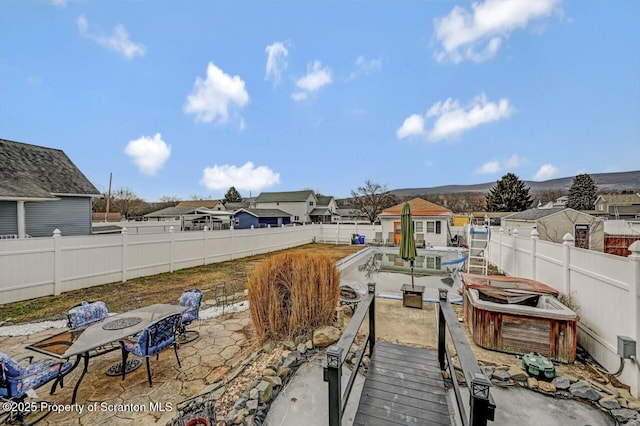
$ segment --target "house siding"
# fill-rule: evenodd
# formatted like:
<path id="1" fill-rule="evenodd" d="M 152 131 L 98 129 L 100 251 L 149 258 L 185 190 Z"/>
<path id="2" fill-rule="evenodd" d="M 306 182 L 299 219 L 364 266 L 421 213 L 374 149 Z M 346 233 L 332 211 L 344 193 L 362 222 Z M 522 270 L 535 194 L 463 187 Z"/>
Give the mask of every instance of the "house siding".
<path id="1" fill-rule="evenodd" d="M 17 220 L 17 203 L 12 201 L 0 201 L 0 235 L 18 235 Z"/>
<path id="2" fill-rule="evenodd" d="M 67 236 L 72 235 L 91 235 L 91 199 L 84 197 L 59 197 L 60 199 L 56 201 L 38 202 L 29 202 L 25 203 L 25 211 L 26 233 L 33 237 L 50 237 L 55 229 L 59 229 L 63 235 Z"/>

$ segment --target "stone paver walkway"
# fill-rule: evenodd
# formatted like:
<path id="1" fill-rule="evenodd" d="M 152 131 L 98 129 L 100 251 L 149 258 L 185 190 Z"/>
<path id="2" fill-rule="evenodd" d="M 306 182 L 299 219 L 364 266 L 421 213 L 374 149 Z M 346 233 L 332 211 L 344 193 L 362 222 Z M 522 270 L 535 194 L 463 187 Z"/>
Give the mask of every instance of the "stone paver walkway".
<path id="1" fill-rule="evenodd" d="M 183 366 L 179 368 L 172 349 L 161 352 L 159 360 L 151 359 L 153 387 L 149 387 L 144 361 L 140 368 L 126 376 L 124 381 L 119 377 L 111 377 L 104 374 L 108 367 L 122 358 L 118 350 L 90 360 L 89 369 L 79 388 L 76 406 L 70 406 L 73 389 L 82 371 L 82 363 L 64 380 L 64 389 L 57 389 L 54 395 L 49 395 L 50 385 L 46 385 L 38 390 L 38 397 L 35 401 L 48 400 L 61 410 L 68 410 L 50 414 L 40 425 L 99 425 L 164 424 L 176 416 L 178 403 L 209 390 L 229 372 L 236 368 L 252 350 L 248 330 L 251 320 L 248 312 L 240 312 L 229 317 L 195 321 L 189 328 L 200 331 L 200 339 L 181 346 L 178 352 Z M 43 356 L 24 347 L 61 331 L 61 329 L 50 329 L 26 336 L 0 337 L 0 350 L 15 357 L 33 355 L 37 359 Z"/>

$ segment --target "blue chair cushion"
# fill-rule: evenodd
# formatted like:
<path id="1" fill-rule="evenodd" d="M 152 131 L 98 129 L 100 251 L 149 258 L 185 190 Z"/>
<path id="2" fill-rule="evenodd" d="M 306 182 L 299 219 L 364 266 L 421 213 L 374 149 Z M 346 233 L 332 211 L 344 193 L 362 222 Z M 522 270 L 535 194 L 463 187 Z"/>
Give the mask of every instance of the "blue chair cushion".
<path id="1" fill-rule="evenodd" d="M 178 303 L 180 306 L 184 306 L 188 308 L 187 310 L 183 312 L 182 319 L 183 322 L 186 323 L 192 322 L 198 318 L 200 304 L 202 297 L 202 293 L 199 291 L 185 291 L 181 296 Z"/>
<path id="2" fill-rule="evenodd" d="M 7 377 L 7 382 L 8 388 L 0 387 L 0 395 L 4 397 L 20 397 L 29 390 L 36 389 L 54 379 L 60 374 L 64 374 L 72 368 L 72 364 L 68 362 L 63 362 L 51 359 L 36 360 L 25 367 L 18 366 L 22 369 L 22 374 L 15 376 L 11 376 Z M 0 354 L 2 359 L 3 367 L 5 364 L 5 357 L 10 359 L 13 363 L 17 363 L 5 354 Z"/>
<path id="3" fill-rule="evenodd" d="M 175 342 L 175 337 L 174 330 L 175 322 L 173 317 L 168 317 L 151 325 L 140 333 L 134 341 L 123 341 L 124 349 L 140 357 L 145 357 L 150 356 L 158 352 L 171 345 Z M 149 331 L 152 327 L 154 332 Z"/>
<path id="4" fill-rule="evenodd" d="M 85 326 L 98 321 L 105 319 L 108 315 L 106 304 L 101 301 L 90 303 L 84 302 L 75 308 L 75 314 L 70 315 L 71 323 L 73 329 Z"/>
<path id="5" fill-rule="evenodd" d="M 12 358 L 4 353 L 0 353 L 0 363 L 2 366 L 2 373 L 9 377 L 18 377 L 23 375 L 25 368 Z"/>

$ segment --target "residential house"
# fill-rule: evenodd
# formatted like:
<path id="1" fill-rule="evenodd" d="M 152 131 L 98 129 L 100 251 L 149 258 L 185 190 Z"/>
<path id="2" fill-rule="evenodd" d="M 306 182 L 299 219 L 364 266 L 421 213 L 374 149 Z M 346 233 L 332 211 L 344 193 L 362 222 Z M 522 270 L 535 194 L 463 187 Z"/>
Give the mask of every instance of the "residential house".
<path id="1" fill-rule="evenodd" d="M 414 234 L 418 240 L 423 240 L 427 246 L 448 246 L 450 241 L 449 232 L 449 224 L 453 216 L 453 212 L 446 208 L 420 198 L 414 198 L 408 202 L 411 209 L 414 223 Z M 386 244 L 400 244 L 401 228 L 400 216 L 404 203 L 387 208 L 380 213 L 379 217 L 382 227 L 382 234 Z M 389 240 L 393 237 L 393 241 Z"/>
<path id="2" fill-rule="evenodd" d="M 310 214 L 312 222 L 317 223 L 334 223 L 340 221 L 340 217 L 337 213 L 338 207 L 336 202 L 333 196 L 326 196 L 318 194 L 316 195 L 317 201 L 316 208 L 311 211 Z"/>
<path id="3" fill-rule="evenodd" d="M 160 221 L 175 220 L 180 222 L 180 227 L 182 231 L 199 230 L 203 230 L 205 226 L 212 230 L 228 229 L 232 221 L 233 213 L 227 211 L 219 200 L 192 200 L 179 202 L 175 207 L 168 207 L 144 215 L 144 220 L 155 220 Z"/>
<path id="4" fill-rule="evenodd" d="M 311 213 L 317 206 L 318 200 L 312 190 L 304 190 L 300 191 L 280 192 L 262 192 L 255 200 L 255 209 L 278 209 L 290 214 L 292 218 L 292 223 L 308 223 L 312 222 Z"/>
<path id="5" fill-rule="evenodd" d="M 287 225 L 291 223 L 291 215 L 288 213 L 278 209 L 262 209 L 242 208 L 234 212 L 235 223 L 233 228 L 242 229 L 248 229 L 252 227 L 256 228 L 279 227 L 283 225 Z"/>
<path id="6" fill-rule="evenodd" d="M 367 215 L 366 215 L 361 211 L 353 207 L 343 205 L 336 209 L 336 215 L 340 217 L 339 222 L 344 223 L 364 223 L 368 224 L 371 223 Z"/>
<path id="7" fill-rule="evenodd" d="M 597 251 L 603 251 L 604 245 L 604 225 L 603 221 L 589 214 L 565 207 L 554 207 L 550 208 L 534 208 L 512 214 L 503 218 L 503 228 L 509 231 L 517 229 L 520 235 L 528 236 L 535 227 L 541 240 L 563 243 L 563 236 L 569 233 L 574 237 L 576 247 L 580 247 Z"/>
<path id="8" fill-rule="evenodd" d="M 55 229 L 59 229 L 63 235 L 90 235 L 92 223 L 92 198 L 102 196 L 95 187 L 73 163 L 62 150 L 0 139 L 0 157 L 2 161 L 0 168 L 0 236 L 22 238 L 29 237 L 51 237 Z"/>
<path id="9" fill-rule="evenodd" d="M 634 194 L 604 194 L 597 196 L 595 203 L 595 214 L 605 216 L 611 219 L 625 219 L 630 220 L 640 218 L 640 194 L 636 193 Z"/>

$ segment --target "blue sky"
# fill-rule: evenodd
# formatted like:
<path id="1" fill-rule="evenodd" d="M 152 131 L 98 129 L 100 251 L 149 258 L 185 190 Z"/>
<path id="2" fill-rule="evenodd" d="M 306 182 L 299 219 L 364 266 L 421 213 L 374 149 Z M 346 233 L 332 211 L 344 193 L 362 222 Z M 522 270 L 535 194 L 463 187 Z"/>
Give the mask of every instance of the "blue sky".
<path id="1" fill-rule="evenodd" d="M 195 194 L 219 199 L 233 185 L 245 196 L 261 192 L 311 189 L 341 198 L 368 179 L 393 189 L 495 181 L 509 171 L 526 180 L 541 180 L 578 174 L 636 170 L 640 168 L 640 2 L 623 0 L 447 1 L 174 1 L 4 0 L 0 2 L 0 138 L 63 149 L 100 191 L 106 191 L 111 171 L 114 188 L 127 187 L 149 202 L 168 195 L 186 199 Z"/>

